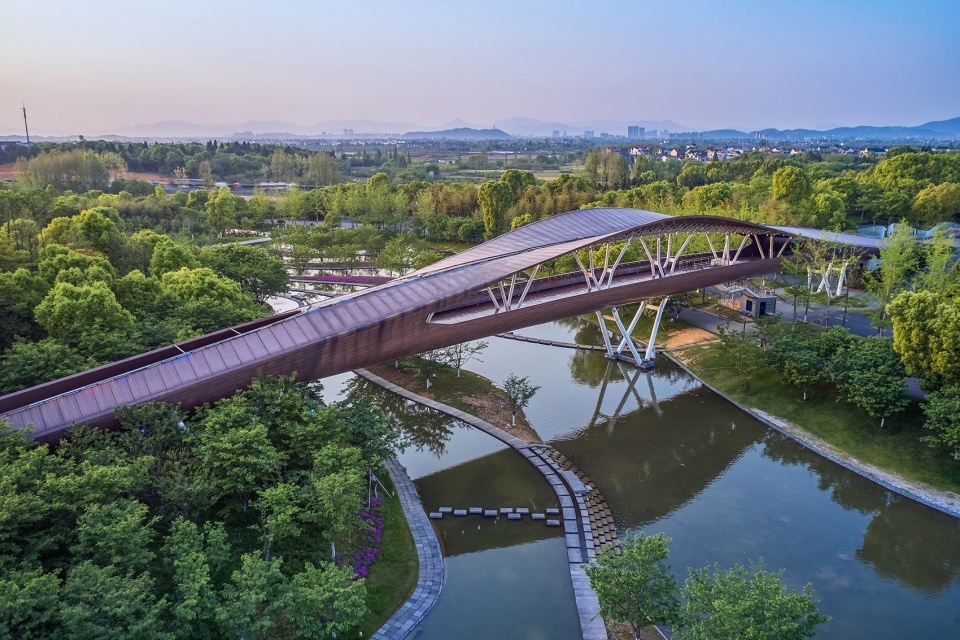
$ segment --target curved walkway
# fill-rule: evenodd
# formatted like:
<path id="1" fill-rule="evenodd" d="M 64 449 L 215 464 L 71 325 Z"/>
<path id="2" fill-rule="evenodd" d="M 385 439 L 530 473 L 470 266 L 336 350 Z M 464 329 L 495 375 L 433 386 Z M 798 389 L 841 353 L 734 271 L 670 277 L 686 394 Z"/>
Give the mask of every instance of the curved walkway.
<path id="1" fill-rule="evenodd" d="M 581 566 L 595 556 L 595 547 L 589 509 L 584 497 L 590 489 L 561 467 L 547 452 L 554 450 L 548 445 L 527 443 L 486 421 L 448 405 L 420 396 L 363 369 L 359 369 L 354 372 L 366 380 L 402 397 L 450 416 L 495 437 L 517 451 L 540 471 L 556 494 L 560 505 L 567 548 L 568 563 L 582 634 L 583 640 L 607 640 L 608 636 L 602 618 L 598 617 L 599 603 L 596 594 L 590 587 L 589 580 Z M 420 506 L 418 517 L 427 520 L 424 511 Z"/>
<path id="2" fill-rule="evenodd" d="M 419 574 L 417 586 L 411 596 L 371 638 L 379 640 L 400 640 L 406 637 L 434 606 L 441 592 L 444 574 L 443 558 L 438 538 L 423 509 L 415 487 L 404 469 L 396 459 L 383 462 L 396 488 L 398 497 L 411 531 L 417 551 L 419 564 Z"/>

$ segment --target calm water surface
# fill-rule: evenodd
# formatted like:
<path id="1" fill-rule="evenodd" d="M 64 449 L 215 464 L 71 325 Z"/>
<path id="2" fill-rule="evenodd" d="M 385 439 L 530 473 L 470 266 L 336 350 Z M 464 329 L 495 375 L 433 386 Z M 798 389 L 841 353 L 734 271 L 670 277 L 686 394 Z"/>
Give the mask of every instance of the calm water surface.
<path id="1" fill-rule="evenodd" d="M 639 528 L 649 533 L 664 532 L 672 538 L 670 563 L 681 581 L 688 568 L 717 563 L 725 567 L 762 558 L 769 569 L 786 569 L 785 579 L 794 590 L 812 582 L 822 611 L 834 619 L 819 628 L 818 638 L 960 638 L 960 521 L 890 492 L 814 454 L 736 409 L 663 358 L 651 375 L 607 361 L 601 354 L 490 338 L 490 347 L 467 367 L 499 383 L 513 372 L 542 387 L 525 412 L 539 433 L 589 475 L 605 496 L 620 530 Z M 449 560 L 447 582 L 437 607 L 415 637 L 579 638 L 561 540 L 536 526 L 477 530 L 445 519 L 439 529 Z M 417 410 L 398 410 L 393 409 L 418 443 L 401 458 L 416 479 L 427 510 L 443 506 L 486 506 L 486 501 L 517 501 L 503 506 L 542 505 L 553 499 L 541 477 L 523 473 L 524 461 L 491 438 Z M 517 333 L 561 341 L 600 344 L 598 330 L 575 319 L 525 329 Z M 567 610 L 571 618 L 557 620 Z"/>

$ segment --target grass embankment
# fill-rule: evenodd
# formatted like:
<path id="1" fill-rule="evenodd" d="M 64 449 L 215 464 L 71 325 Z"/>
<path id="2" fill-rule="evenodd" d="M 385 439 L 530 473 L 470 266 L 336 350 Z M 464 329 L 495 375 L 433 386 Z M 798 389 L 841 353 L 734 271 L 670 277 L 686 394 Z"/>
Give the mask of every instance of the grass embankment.
<path id="1" fill-rule="evenodd" d="M 885 427 L 881 429 L 878 420 L 867 415 L 854 405 L 838 399 L 836 389 L 829 383 L 808 387 L 808 400 L 802 400 L 802 389 L 783 383 L 774 368 L 764 367 L 752 376 L 745 390 L 742 376 L 737 374 L 715 344 L 689 347 L 676 355 L 702 379 L 743 404 L 789 421 L 861 462 L 875 466 L 911 481 L 925 483 L 937 489 L 960 493 L 960 463 L 953 461 L 947 453 L 939 449 L 933 449 L 918 440 L 925 434 L 923 415 L 917 402 L 911 402 L 907 410 L 886 420 Z"/>
<path id="2" fill-rule="evenodd" d="M 368 611 L 362 622 L 361 627 L 364 637 L 369 637 L 379 629 L 407 599 L 416 587 L 418 576 L 418 557 L 411 533 L 398 498 L 386 497 L 381 504 L 383 527 L 381 548 L 377 560 L 371 567 L 366 580 Z M 378 476 L 393 495 L 395 491 L 388 474 L 382 472 Z"/>
<path id="3" fill-rule="evenodd" d="M 423 379 L 389 365 L 381 364 L 368 368 L 372 373 L 412 392 L 463 411 L 490 423 L 528 443 L 543 443 L 541 439 L 521 411 L 517 412 L 516 425 L 511 425 L 511 412 L 509 400 L 505 392 L 497 387 L 490 380 L 463 369 L 459 378 L 455 368 L 438 365 L 437 376 L 431 379 L 431 386 L 428 390 Z"/>

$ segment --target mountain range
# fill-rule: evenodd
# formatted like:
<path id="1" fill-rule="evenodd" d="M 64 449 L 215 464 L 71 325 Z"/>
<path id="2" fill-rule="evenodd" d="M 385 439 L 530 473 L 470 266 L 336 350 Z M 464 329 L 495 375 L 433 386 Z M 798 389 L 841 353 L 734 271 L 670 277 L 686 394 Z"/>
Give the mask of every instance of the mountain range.
<path id="1" fill-rule="evenodd" d="M 174 120 L 120 127 L 90 138 L 108 138 L 143 140 L 172 138 L 193 139 L 240 139 L 300 137 L 347 138 L 353 137 L 376 138 L 383 137 L 469 139 L 505 139 L 511 137 L 551 137 L 555 131 L 561 136 L 578 137 L 589 131 L 598 136 L 605 133 L 615 136 L 626 136 L 628 126 L 642 126 L 648 131 L 691 132 L 690 128 L 669 120 L 643 120 L 623 121 L 596 119 L 567 122 L 545 121 L 527 117 L 515 117 L 489 124 L 468 123 L 458 119 L 432 127 L 410 122 L 386 122 L 367 120 L 328 120 L 306 126 L 282 121 L 251 121 L 234 124 L 201 124 Z M 836 127 L 824 130 L 810 129 L 763 129 L 748 131 L 721 129 L 698 132 L 695 136 L 701 139 L 745 139 L 790 140 L 813 139 L 844 140 L 866 139 L 870 140 L 907 139 L 929 140 L 960 139 L 960 117 L 953 119 L 929 122 L 916 126 L 872 126 Z M 23 139 L 18 133 L 3 138 Z M 36 140 L 44 139 L 42 135 L 33 135 Z M 59 140 L 60 135 L 45 139 Z"/>

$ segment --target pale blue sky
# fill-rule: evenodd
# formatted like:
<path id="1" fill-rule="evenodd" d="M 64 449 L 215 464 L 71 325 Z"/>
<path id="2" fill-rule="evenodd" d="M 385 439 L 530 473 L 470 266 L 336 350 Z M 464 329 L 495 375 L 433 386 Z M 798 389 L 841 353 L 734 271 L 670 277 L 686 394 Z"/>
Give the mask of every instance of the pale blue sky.
<path id="1" fill-rule="evenodd" d="M 691 0 L 489 1 L 440 0 L 216 1 L 0 0 L 0 135 L 22 132 L 21 102 L 26 103 L 33 132 L 99 135 L 135 123 L 174 120 L 213 124 L 273 119 L 305 125 L 334 119 L 365 119 L 438 125 L 455 118 L 486 125 L 515 116 L 567 122 L 597 118 L 629 121 L 669 119 L 693 128 L 819 127 L 823 125 L 914 124 L 960 116 L 960 0 L 864 1 Z"/>

